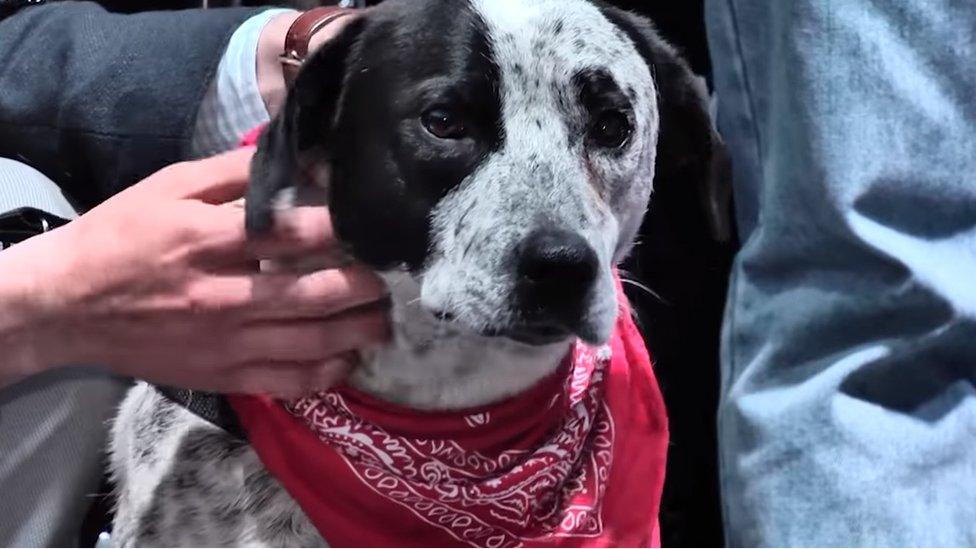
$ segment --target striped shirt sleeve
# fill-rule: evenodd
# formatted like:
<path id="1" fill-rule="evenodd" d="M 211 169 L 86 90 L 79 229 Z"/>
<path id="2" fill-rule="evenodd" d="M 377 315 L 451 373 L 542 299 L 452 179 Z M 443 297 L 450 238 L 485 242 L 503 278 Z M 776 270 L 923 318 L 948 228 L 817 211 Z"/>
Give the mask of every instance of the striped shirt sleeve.
<path id="1" fill-rule="evenodd" d="M 229 150 L 235 147 L 246 132 L 261 124 L 268 122 L 269 115 L 259 91 L 256 73 L 256 57 L 259 38 L 265 26 L 274 16 L 291 11 L 286 9 L 271 9 L 253 16 L 243 23 L 233 34 L 218 66 L 217 72 L 203 100 L 198 113 L 191 145 L 191 153 L 194 158 L 201 158 Z"/>

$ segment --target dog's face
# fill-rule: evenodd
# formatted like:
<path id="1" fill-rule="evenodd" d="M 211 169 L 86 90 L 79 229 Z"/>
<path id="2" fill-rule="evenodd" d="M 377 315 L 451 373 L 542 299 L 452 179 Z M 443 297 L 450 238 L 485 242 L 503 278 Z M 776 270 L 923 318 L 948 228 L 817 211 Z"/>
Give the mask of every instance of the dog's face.
<path id="1" fill-rule="evenodd" d="M 429 314 L 464 331 L 508 337 L 529 344 L 546 344 L 576 336 L 594 344 L 608 339 L 618 311 L 612 269 L 625 256 L 640 225 L 652 188 L 661 119 L 659 101 L 663 91 L 675 88 L 702 104 L 685 67 L 642 19 L 583 0 L 391 0 L 351 23 L 337 40 L 316 53 L 304 66 L 283 110 L 262 137 L 248 201 L 249 228 L 260 231 L 270 223 L 269 205 L 277 192 L 300 181 L 299 173 L 329 173 L 328 200 L 336 231 L 357 258 L 381 270 L 406 269 L 420 286 L 419 303 Z M 665 89 L 654 78 L 658 66 L 687 81 Z"/>

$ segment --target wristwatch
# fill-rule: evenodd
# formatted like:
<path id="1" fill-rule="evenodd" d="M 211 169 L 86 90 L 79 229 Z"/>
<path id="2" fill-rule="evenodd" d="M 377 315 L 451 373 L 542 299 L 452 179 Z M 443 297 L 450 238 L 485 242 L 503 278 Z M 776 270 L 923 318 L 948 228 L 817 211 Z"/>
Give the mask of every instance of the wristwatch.
<path id="1" fill-rule="evenodd" d="M 70 221 L 41 210 L 30 207 L 24 207 L 0 214 L 0 251 L 23 241 L 31 237 L 50 231 L 66 224 Z"/>
<path id="2" fill-rule="evenodd" d="M 353 14 L 358 9 L 354 7 L 344 7 L 345 3 L 335 6 L 325 6 L 311 9 L 302 13 L 292 24 L 288 30 L 285 39 L 284 50 L 279 57 L 282 68 L 286 86 L 290 88 L 294 82 L 300 68 L 308 54 L 309 42 L 312 36 L 333 21 Z"/>

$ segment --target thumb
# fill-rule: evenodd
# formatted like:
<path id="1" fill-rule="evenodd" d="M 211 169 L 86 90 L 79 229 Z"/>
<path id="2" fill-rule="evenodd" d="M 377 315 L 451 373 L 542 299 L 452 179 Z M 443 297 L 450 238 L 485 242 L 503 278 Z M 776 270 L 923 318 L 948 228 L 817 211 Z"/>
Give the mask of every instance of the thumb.
<path id="1" fill-rule="evenodd" d="M 152 178 L 159 179 L 167 194 L 180 198 L 197 200 L 210 204 L 221 204 L 242 198 L 248 186 L 251 160 L 255 151 L 255 147 L 244 147 L 209 158 L 176 164 L 159 172 Z"/>

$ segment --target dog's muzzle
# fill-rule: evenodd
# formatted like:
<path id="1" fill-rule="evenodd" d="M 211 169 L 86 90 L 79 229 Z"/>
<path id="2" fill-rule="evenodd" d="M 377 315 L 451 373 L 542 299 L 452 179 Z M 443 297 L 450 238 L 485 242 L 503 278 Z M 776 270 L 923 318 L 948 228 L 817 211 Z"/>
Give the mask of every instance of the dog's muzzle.
<path id="1" fill-rule="evenodd" d="M 581 236 L 573 232 L 549 228 L 536 230 L 524 239 L 516 251 L 517 284 L 516 291 L 518 308 L 524 321 L 510 331 L 509 337 L 528 343 L 541 344 L 557 341 L 577 332 L 584 317 L 598 273 L 599 263 L 595 251 Z"/>

